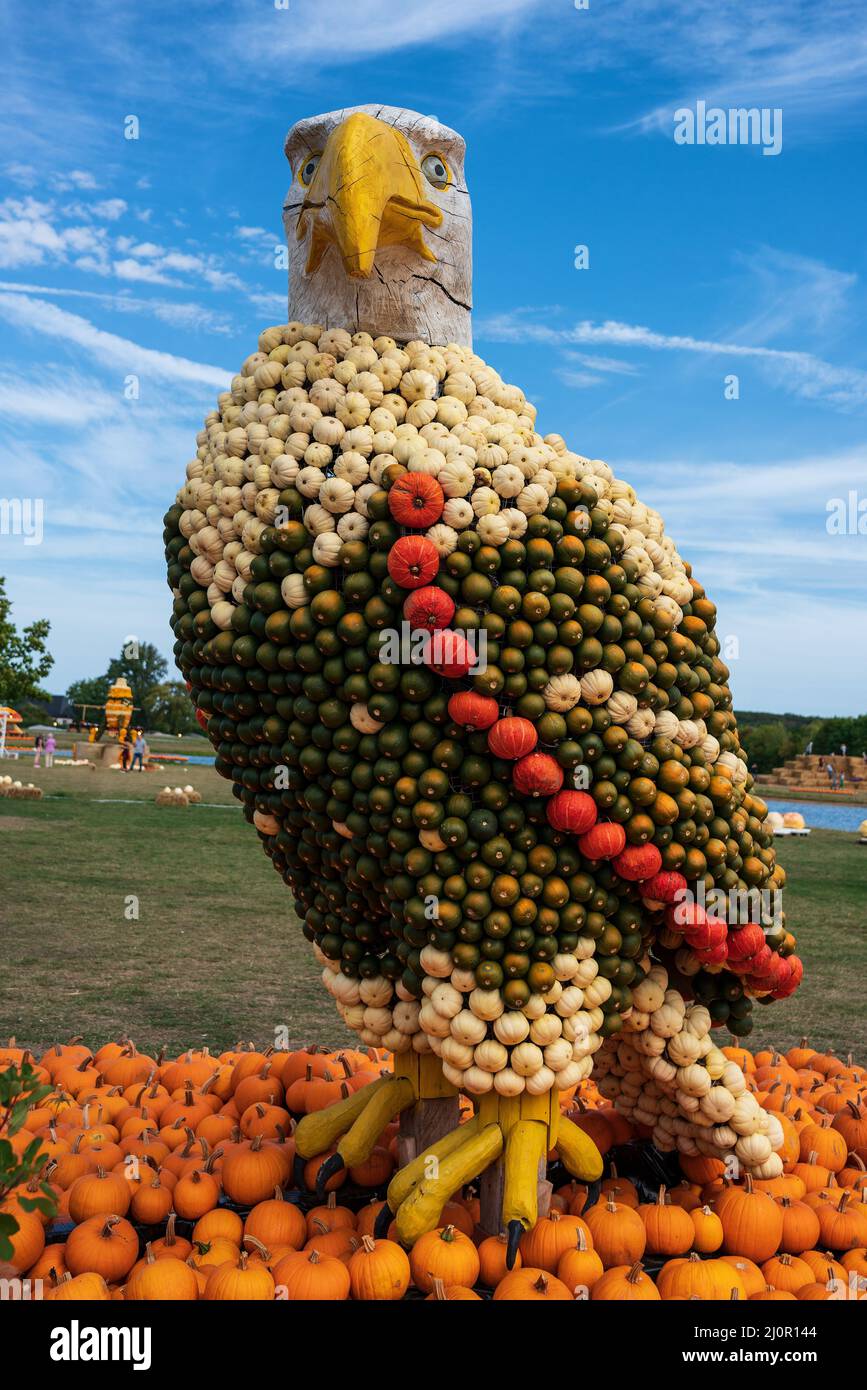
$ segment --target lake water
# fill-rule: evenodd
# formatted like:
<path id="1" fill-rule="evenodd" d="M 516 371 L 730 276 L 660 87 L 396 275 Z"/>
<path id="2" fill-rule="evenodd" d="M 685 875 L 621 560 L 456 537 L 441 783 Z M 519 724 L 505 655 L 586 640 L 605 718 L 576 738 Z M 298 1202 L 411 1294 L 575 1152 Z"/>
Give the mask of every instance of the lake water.
<path id="1" fill-rule="evenodd" d="M 807 827 L 838 830 L 851 832 L 857 830 L 862 821 L 867 820 L 867 807 L 808 801 L 791 801 L 767 800 L 768 809 L 782 813 L 794 811 L 803 815 Z"/>
<path id="2" fill-rule="evenodd" d="M 851 832 L 856 831 L 863 820 L 867 820 L 867 807 L 811 801 L 783 801 L 774 799 L 767 801 L 768 809 L 783 813 L 791 811 L 801 812 L 808 827 Z M 214 765 L 214 756 L 195 754 L 187 756 L 186 762 L 192 765 Z M 71 749 L 58 749 L 55 756 L 59 758 L 71 757 Z M 173 764 L 167 763 L 163 767 L 170 768 Z"/>

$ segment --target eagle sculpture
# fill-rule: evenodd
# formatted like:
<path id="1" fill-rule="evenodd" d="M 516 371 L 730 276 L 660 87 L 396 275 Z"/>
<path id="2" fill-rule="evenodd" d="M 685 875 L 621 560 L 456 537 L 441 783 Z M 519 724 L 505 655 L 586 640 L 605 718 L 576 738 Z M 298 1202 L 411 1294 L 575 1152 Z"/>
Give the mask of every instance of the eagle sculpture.
<path id="1" fill-rule="evenodd" d="M 464 1183 L 482 1177 L 483 1221 L 516 1239 L 537 1217 L 539 1172 L 553 1147 L 570 1172 L 589 1182 L 602 1172 L 597 1150 L 560 1104 L 589 1076 L 660 1150 L 728 1157 L 735 1170 L 769 1178 L 781 1173 L 782 1128 L 749 1092 L 735 1054 L 718 1047 L 714 1031 L 749 1032 L 751 999 L 778 1000 L 795 990 L 803 970 L 777 904 L 785 879 L 738 738 L 712 605 L 653 510 L 603 462 L 574 453 L 559 434 L 537 432 L 535 407 L 471 349 L 471 210 L 461 137 L 432 118 L 385 106 L 364 106 L 299 121 L 285 142 L 293 180 L 283 208 L 290 263 L 288 323 L 267 328 L 207 419 L 164 529 L 177 660 L 225 775 L 292 895 L 341 1018 L 366 1043 L 394 1054 L 394 1073 L 299 1123 L 295 1138 L 301 1159 L 324 1154 L 319 1183 L 364 1159 L 387 1123 L 400 1113 L 403 1163 L 387 1191 L 404 1242 L 435 1226 L 445 1200 Z M 473 1101 L 473 1117 L 458 1125 L 458 1095 Z"/>

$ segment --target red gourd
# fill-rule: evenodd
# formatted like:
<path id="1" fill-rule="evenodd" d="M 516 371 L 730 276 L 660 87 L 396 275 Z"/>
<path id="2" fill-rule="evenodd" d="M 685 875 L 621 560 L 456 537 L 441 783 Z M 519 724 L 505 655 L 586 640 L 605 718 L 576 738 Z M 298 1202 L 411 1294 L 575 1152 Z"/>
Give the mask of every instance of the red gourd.
<path id="1" fill-rule="evenodd" d="M 587 792 L 565 789 L 558 792 L 547 804 L 546 813 L 548 821 L 555 829 L 580 834 L 586 833 L 597 821 L 598 813 L 596 802 Z"/>
<path id="2" fill-rule="evenodd" d="M 389 552 L 387 560 L 387 568 L 392 579 L 399 585 L 408 589 L 418 589 L 429 584 L 439 571 L 439 556 L 433 543 L 425 537 L 413 536 L 403 536 L 396 541 Z"/>
<path id="3" fill-rule="evenodd" d="M 426 586 L 416 590 L 407 597 L 404 606 L 404 615 L 412 628 L 433 631 L 447 627 L 455 612 L 455 603 L 445 591 L 435 586 Z"/>
<path id="4" fill-rule="evenodd" d="M 662 856 L 656 845 L 648 843 L 641 845 L 629 845 L 614 858 L 613 867 L 620 877 L 633 882 L 641 882 L 654 876 L 662 869 Z"/>
<path id="5" fill-rule="evenodd" d="M 491 697 L 482 695 L 472 691 L 460 691 L 451 696 L 448 703 L 448 714 L 454 723 L 471 729 L 482 730 L 490 727 L 498 719 L 499 709 L 496 701 Z"/>
<path id="6" fill-rule="evenodd" d="M 599 822 L 579 838 L 579 848 L 584 856 L 593 860 L 612 859 L 624 850 L 626 843 L 626 835 L 623 826 L 615 822 Z"/>
<path id="7" fill-rule="evenodd" d="M 534 726 L 528 719 L 520 717 L 509 717 L 497 721 L 488 732 L 488 746 L 495 756 L 509 760 L 517 760 L 526 756 L 536 747 L 538 737 Z"/>
<path id="8" fill-rule="evenodd" d="M 687 881 L 683 875 L 677 872 L 661 870 L 646 881 L 642 882 L 641 889 L 641 895 L 644 900 L 668 904 L 674 903 L 677 899 L 686 889 Z"/>
<path id="9" fill-rule="evenodd" d="M 448 679 L 459 679 L 466 675 L 476 663 L 477 657 L 475 650 L 461 633 L 450 629 L 444 628 L 431 633 L 425 640 L 422 651 L 424 662 L 436 673 Z"/>
<path id="10" fill-rule="evenodd" d="M 519 759 L 515 766 L 513 775 L 514 785 L 519 792 L 535 796 L 542 795 L 549 796 L 561 789 L 564 777 L 563 769 L 550 754 L 534 752 Z"/>
<path id="11" fill-rule="evenodd" d="M 420 472 L 407 472 L 397 479 L 388 493 L 389 510 L 396 521 L 403 526 L 417 528 L 426 528 L 437 522 L 442 514 L 444 503 L 444 492 L 434 476 Z"/>

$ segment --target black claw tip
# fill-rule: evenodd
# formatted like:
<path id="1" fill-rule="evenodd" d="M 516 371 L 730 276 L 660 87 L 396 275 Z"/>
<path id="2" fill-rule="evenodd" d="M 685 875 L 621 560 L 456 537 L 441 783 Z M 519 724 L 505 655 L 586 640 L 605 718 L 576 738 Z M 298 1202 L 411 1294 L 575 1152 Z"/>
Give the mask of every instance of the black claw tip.
<path id="1" fill-rule="evenodd" d="M 321 1199 L 326 1196 L 326 1184 L 334 1175 L 343 1170 L 344 1166 L 344 1160 L 340 1155 L 335 1153 L 322 1163 L 318 1171 L 316 1181 L 316 1194 Z"/>
<path id="2" fill-rule="evenodd" d="M 394 1214 L 386 1203 L 377 1215 L 374 1225 L 374 1239 L 378 1240 L 386 1238 L 389 1227 L 394 1217 Z"/>
<path id="3" fill-rule="evenodd" d="M 520 1220 L 513 1220 L 508 1223 L 507 1236 L 506 1266 L 509 1270 L 513 1269 L 518 1252 L 519 1244 L 524 1228 Z"/>

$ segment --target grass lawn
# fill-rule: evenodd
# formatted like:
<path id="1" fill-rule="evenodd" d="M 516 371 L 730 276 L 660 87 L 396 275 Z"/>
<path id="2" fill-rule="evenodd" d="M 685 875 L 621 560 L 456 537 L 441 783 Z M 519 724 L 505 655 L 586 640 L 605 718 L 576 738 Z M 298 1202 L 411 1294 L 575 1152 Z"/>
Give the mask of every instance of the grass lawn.
<path id="1" fill-rule="evenodd" d="M 73 768 L 37 772 L 6 761 L 0 771 L 44 787 L 42 802 L 0 801 L 0 865 L 3 969 L 0 973 L 0 1033 L 37 1048 L 78 1033 L 93 1047 L 124 1032 L 148 1050 L 206 1044 L 217 1050 L 244 1038 L 264 1044 L 284 1027 L 290 1043 L 351 1041 L 322 986 L 310 947 L 301 934 L 288 891 L 262 852 L 225 782 L 208 767 L 141 775 Z M 816 830 L 807 838 L 781 839 L 778 852 L 789 873 L 786 909 L 807 969 L 804 984 L 793 999 L 755 1010 L 750 1044 L 773 1041 L 787 1047 L 805 1033 L 813 1043 L 867 1060 L 867 1008 L 860 990 L 867 968 L 867 851 L 853 834 Z M 193 784 L 209 805 L 180 809 L 155 807 L 153 797 L 167 781 Z M 126 918 L 128 896 L 139 899 L 138 921 Z"/>

